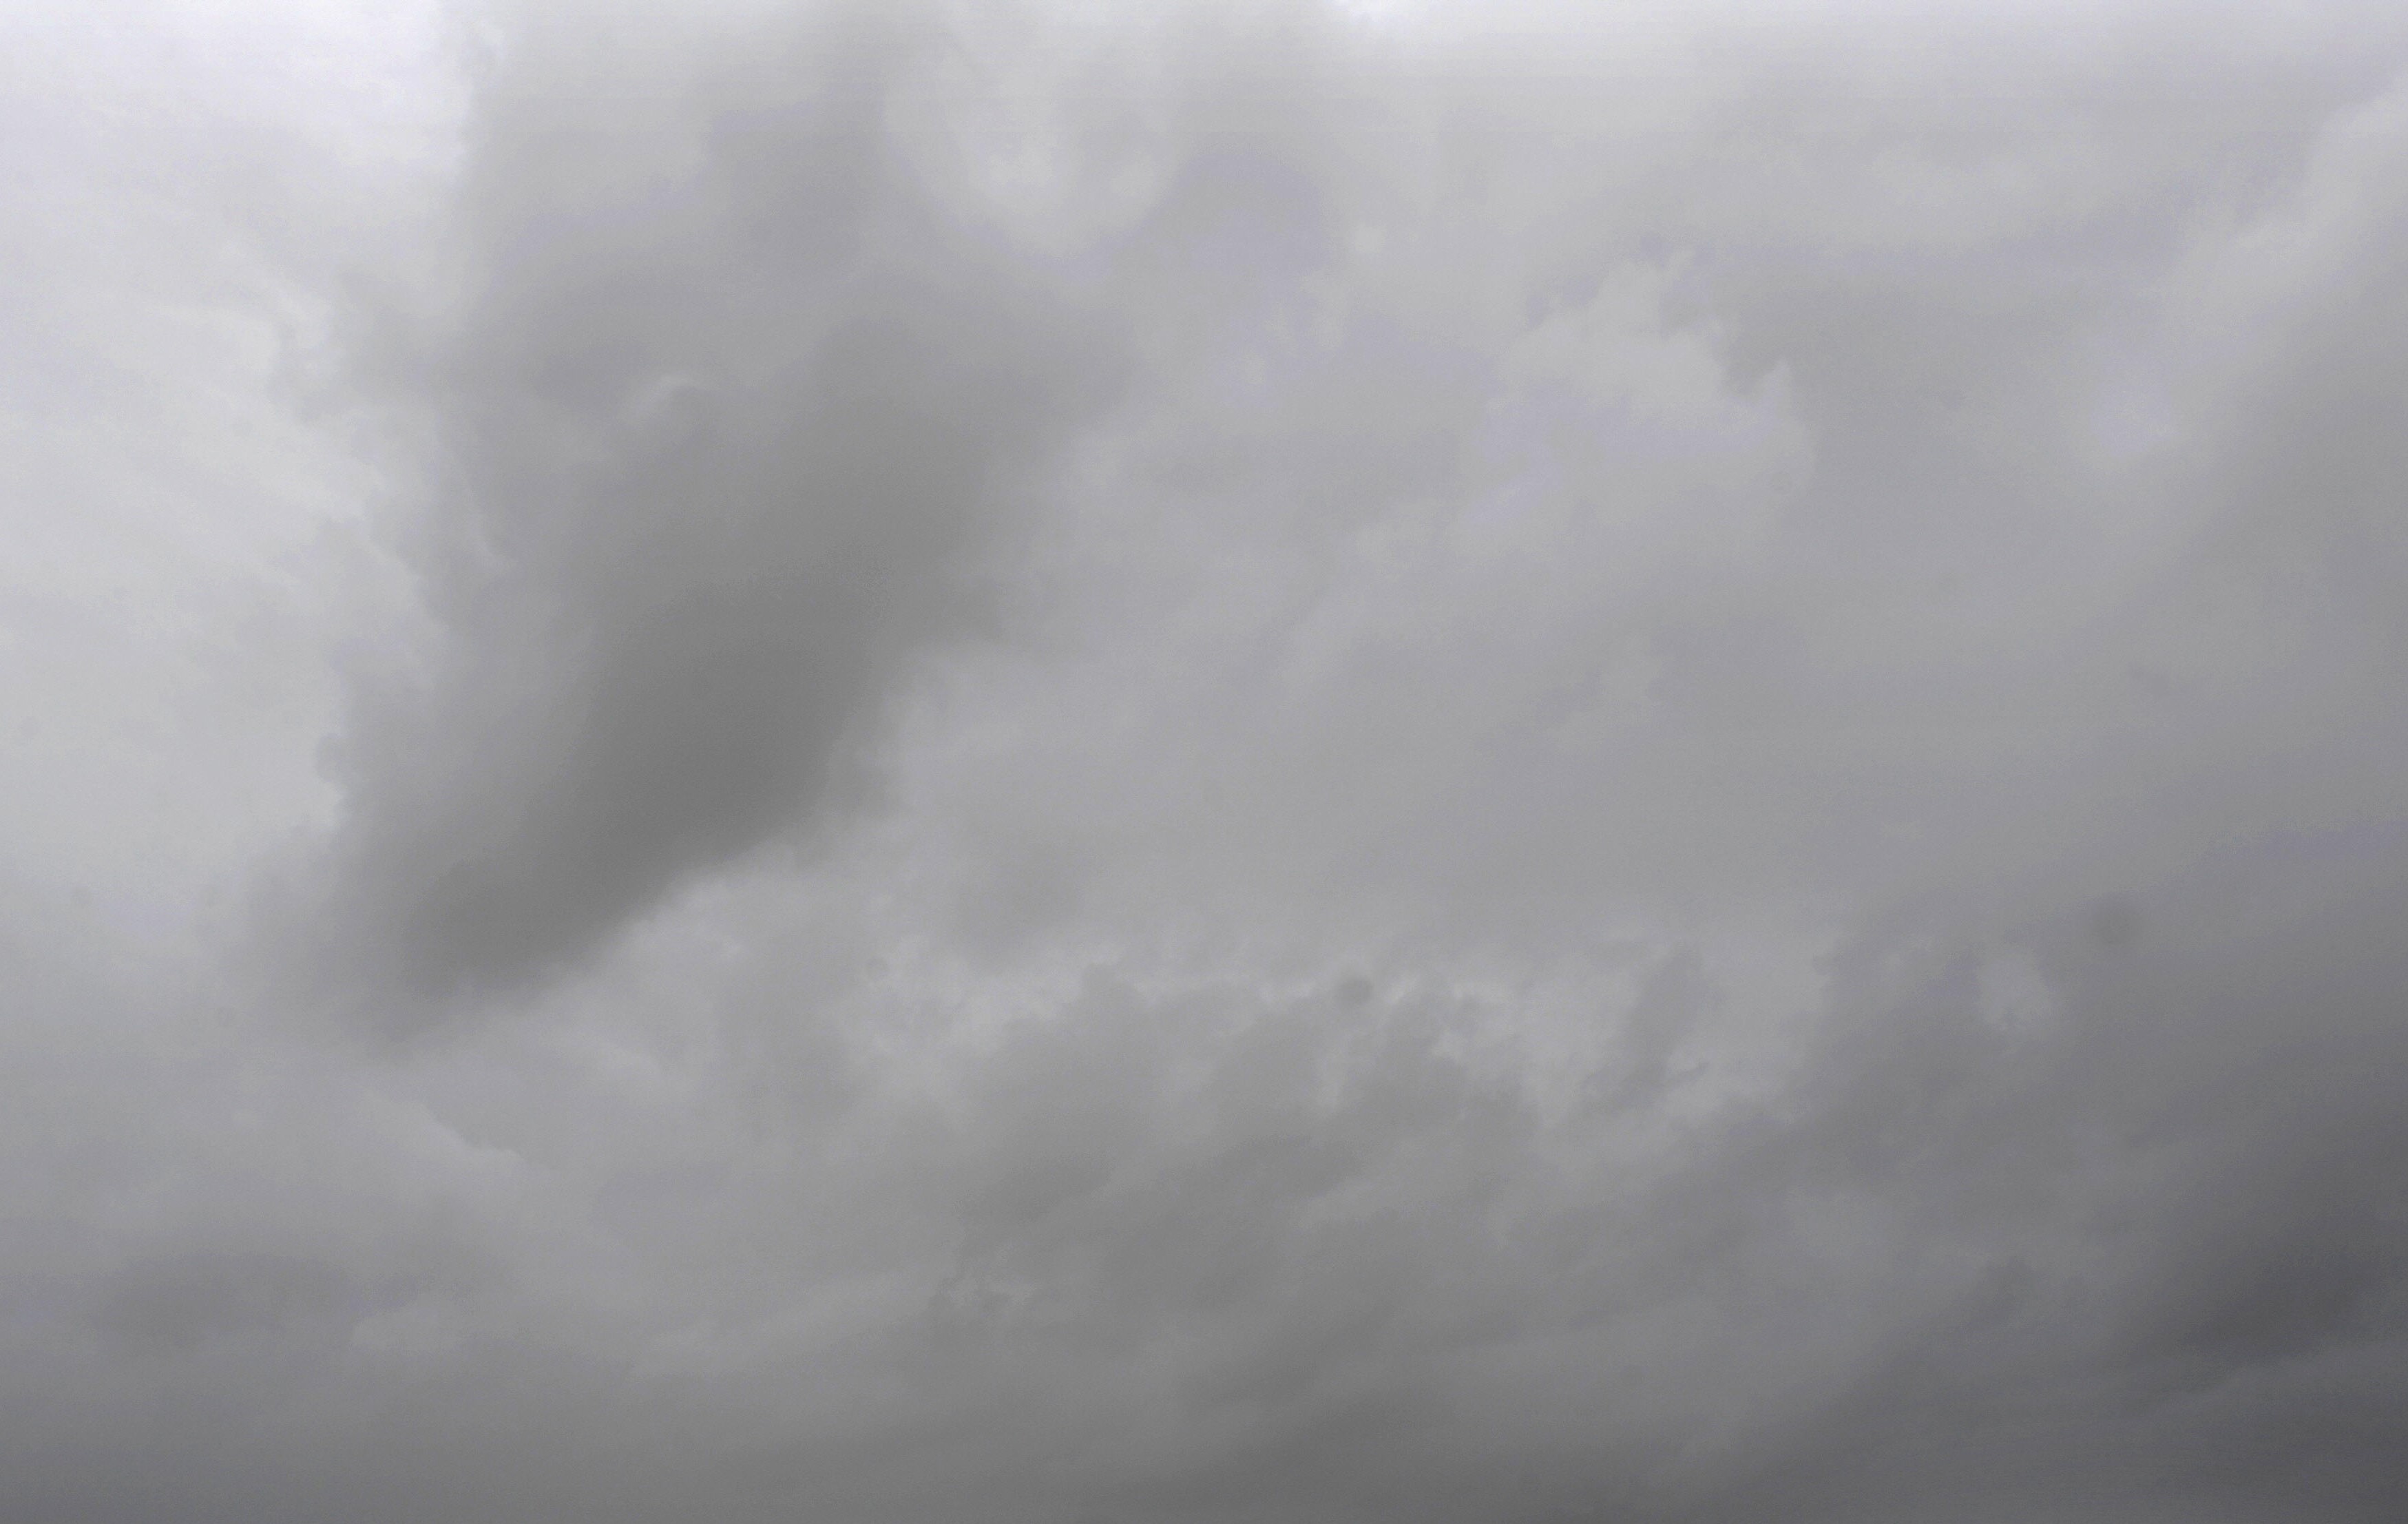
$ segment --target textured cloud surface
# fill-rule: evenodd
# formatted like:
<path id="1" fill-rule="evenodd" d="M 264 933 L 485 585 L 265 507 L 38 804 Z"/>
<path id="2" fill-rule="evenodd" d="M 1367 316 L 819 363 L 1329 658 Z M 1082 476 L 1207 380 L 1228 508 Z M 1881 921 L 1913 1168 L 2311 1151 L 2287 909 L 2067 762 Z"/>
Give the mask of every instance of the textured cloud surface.
<path id="1" fill-rule="evenodd" d="M 2387 1521 L 2408 1483 L 2408 31 L 2381 7 L 1372 5 L 536 4 L 212 7 L 120 0 L 0 21 L 0 1518 L 120 1521 Z"/>

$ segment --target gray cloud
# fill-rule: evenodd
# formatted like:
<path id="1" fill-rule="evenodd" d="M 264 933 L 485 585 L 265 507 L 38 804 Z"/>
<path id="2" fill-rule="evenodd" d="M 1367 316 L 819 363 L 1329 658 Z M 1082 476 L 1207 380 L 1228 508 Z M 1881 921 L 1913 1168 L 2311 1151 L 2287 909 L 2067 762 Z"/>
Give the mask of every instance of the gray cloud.
<path id="1" fill-rule="evenodd" d="M 479 92 L 456 223 L 462 295 L 399 364 L 429 436 L 428 501 L 412 533 L 437 635 L 421 673 L 363 678 L 336 760 L 349 817 L 331 854 L 339 937 L 406 1029 L 461 997 L 522 986 L 584 955 L 694 873 L 742 855 L 805 812 L 899 663 L 969 617 L 967 553 L 1049 460 L 1068 424 L 1108 399 L 1113 359 L 1056 280 L 948 220 L 895 161 L 894 85 L 925 47 L 910 16 L 840 15 L 767 46 L 809 62 L 777 69 L 708 36 L 626 79 L 627 61 L 532 31 L 530 59 L 507 65 Z"/>
<path id="2" fill-rule="evenodd" d="M 15 735 L 0 764 L 0 1516 L 120 1520 L 1729 1520 L 2372 1521 L 2396 1512 L 2408 1377 L 2403 556 L 2391 409 L 2408 312 L 2408 34 L 2347 6 L 2272 21 L 2172 5 L 2070 15 L 1371 6 L 547 7 L 181 20 L 132 5 L 16 35 L 55 84 L 15 92 L 7 200 L 51 233 L 8 251 L 0 362 L 23 534 L 0 557 Z"/>

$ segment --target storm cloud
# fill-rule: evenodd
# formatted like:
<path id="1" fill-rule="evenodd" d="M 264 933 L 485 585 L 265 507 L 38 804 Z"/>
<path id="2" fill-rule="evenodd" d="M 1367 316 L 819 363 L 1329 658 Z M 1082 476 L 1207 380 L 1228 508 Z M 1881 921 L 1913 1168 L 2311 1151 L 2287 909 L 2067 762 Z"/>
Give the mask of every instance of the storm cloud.
<path id="1" fill-rule="evenodd" d="M 2379 7 L 1753 6 L 548 4 L 213 9 L 131 1 L 5 22 L 0 625 L 0 1517 L 90 1520 L 1728 1521 L 2387 1520 L 2408 1484 L 2408 30 Z"/>

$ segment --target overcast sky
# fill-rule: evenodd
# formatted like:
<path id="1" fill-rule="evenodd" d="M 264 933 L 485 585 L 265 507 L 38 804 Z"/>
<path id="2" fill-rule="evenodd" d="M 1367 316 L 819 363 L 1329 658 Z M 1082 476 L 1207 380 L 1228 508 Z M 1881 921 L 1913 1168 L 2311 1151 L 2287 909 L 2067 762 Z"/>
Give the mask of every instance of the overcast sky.
<path id="1" fill-rule="evenodd" d="M 0 1521 L 86 1524 L 2375 1524 L 2408 1499 L 2408 21 L 2394 5 L 1695 3 L 4 0 L 0 35 Z"/>

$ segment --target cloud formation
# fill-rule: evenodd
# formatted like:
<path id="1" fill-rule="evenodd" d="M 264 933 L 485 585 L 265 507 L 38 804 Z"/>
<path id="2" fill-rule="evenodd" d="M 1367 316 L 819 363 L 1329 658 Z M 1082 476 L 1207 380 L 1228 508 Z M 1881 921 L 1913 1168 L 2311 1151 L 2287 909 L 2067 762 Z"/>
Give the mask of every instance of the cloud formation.
<path id="1" fill-rule="evenodd" d="M 2408 34 L 2367 7 L 2262 19 L 2173 4 L 2098 10 L 1395 6 L 549 6 L 211 17 L 132 3 L 11 30 L 10 208 L 6 331 L 8 694 L 0 885 L 0 1515 L 107 1520 L 1740 1520 L 2374 1521 L 2396 1510 L 2408 1387 L 2408 531 L 2396 405 L 2408 322 Z"/>
<path id="2" fill-rule="evenodd" d="M 1058 452 L 1067 429 L 1108 401 L 1113 358 L 1057 279 L 959 224 L 909 174 L 886 121 L 896 81 L 931 45 L 909 10 L 839 14 L 740 39 L 645 32 L 648 45 L 587 37 L 577 15 L 532 19 L 476 93 L 454 225 L 457 294 L 394 363 L 429 439 L 417 567 L 437 629 L 418 669 L 362 680 L 336 762 L 348 812 L 332 870 L 337 945 L 413 1024 L 459 997 L 522 988 L 594 949 L 685 880 L 760 845 L 829 787 L 839 747 L 911 652 L 966 619 L 963 556 Z"/>

